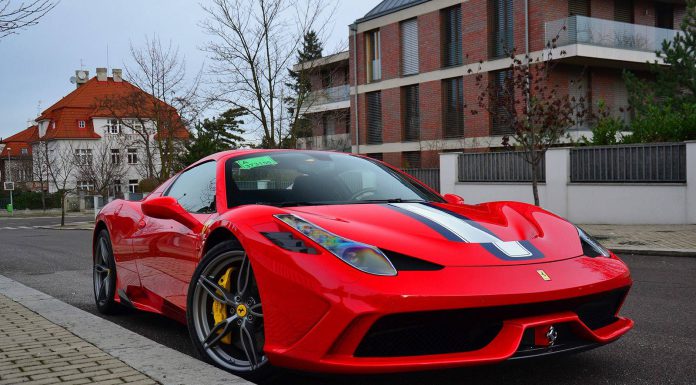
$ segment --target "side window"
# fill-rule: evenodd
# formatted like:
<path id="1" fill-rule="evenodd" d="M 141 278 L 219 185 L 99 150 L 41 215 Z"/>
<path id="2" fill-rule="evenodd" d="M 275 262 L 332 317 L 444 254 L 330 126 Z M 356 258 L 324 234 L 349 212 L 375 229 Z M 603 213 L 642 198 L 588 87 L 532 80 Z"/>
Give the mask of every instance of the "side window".
<path id="1" fill-rule="evenodd" d="M 202 164 L 188 170 L 181 174 L 173 183 L 165 195 L 175 198 L 183 208 L 192 213 L 211 213 L 215 212 L 216 208 L 215 194 L 216 190 L 216 162 L 213 161 Z"/>

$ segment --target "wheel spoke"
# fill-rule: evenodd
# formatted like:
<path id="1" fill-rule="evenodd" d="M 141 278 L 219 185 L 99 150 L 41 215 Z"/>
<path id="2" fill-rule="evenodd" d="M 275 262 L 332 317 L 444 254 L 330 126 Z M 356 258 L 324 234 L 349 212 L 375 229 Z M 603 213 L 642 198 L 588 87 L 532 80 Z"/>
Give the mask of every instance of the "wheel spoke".
<path id="1" fill-rule="evenodd" d="M 233 300 L 228 292 L 214 281 L 207 277 L 201 276 L 198 281 L 198 285 L 202 288 L 216 301 L 225 304 L 232 304 Z"/>
<path id="2" fill-rule="evenodd" d="M 259 303 L 249 308 L 249 313 L 255 317 L 263 317 L 262 309 L 261 308 L 261 304 Z"/>
<path id="3" fill-rule="evenodd" d="M 220 322 L 213 327 L 208 335 L 202 343 L 204 348 L 208 349 L 214 346 L 225 336 L 230 333 L 230 328 L 231 326 L 237 318 L 236 315 Z"/>
<path id="4" fill-rule="evenodd" d="M 238 295 L 243 296 L 248 286 L 251 270 L 249 259 L 245 253 L 240 267 L 237 285 L 237 289 Z"/>
<path id="5" fill-rule="evenodd" d="M 240 336 L 241 344 L 243 348 L 244 352 L 248 359 L 250 364 L 251 368 L 254 369 L 259 365 L 259 361 L 254 340 L 247 326 L 246 321 L 244 321 L 240 327 Z"/>
<path id="6" fill-rule="evenodd" d="M 97 296 L 97 298 L 99 301 L 107 299 L 106 298 L 106 283 L 104 279 L 100 280 L 100 284 Z"/>
<path id="7" fill-rule="evenodd" d="M 107 253 L 108 253 L 106 245 L 106 241 L 102 238 L 99 243 L 99 256 L 102 264 L 106 264 Z"/>
<path id="8" fill-rule="evenodd" d="M 98 264 L 94 266 L 95 271 L 100 275 L 105 274 L 107 274 L 108 275 L 110 271 L 107 267 L 102 264 Z"/>

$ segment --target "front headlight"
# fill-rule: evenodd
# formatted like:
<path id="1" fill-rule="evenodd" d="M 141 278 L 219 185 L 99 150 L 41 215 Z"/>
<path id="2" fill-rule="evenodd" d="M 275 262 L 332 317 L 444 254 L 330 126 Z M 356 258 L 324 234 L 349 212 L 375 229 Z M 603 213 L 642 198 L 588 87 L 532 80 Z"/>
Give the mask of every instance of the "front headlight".
<path id="1" fill-rule="evenodd" d="M 397 275 L 397 271 L 387 257 L 376 247 L 347 239 L 334 234 L 323 229 L 295 215 L 287 214 L 277 214 L 275 217 L 296 230 L 318 244 L 337 257 L 357 269 L 367 273 L 384 276 L 393 276 Z"/>
<path id="2" fill-rule="evenodd" d="M 577 230 L 582 244 L 583 252 L 586 256 L 593 257 L 597 257 L 601 256 L 606 257 L 610 257 L 610 253 L 608 249 L 604 248 L 598 241 L 588 234 L 583 230 L 577 226 Z"/>

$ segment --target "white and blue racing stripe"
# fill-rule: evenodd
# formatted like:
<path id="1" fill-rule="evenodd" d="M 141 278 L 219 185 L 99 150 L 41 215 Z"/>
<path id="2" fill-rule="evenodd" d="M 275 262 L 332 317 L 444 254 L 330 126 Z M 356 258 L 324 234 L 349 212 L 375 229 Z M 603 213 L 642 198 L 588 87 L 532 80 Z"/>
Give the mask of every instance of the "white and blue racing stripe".
<path id="1" fill-rule="evenodd" d="M 389 207 L 421 222 L 434 230 L 450 241 L 481 244 L 487 250 L 499 258 L 506 260 L 526 260 L 543 258 L 543 254 L 528 241 L 503 241 L 490 231 L 480 224 L 461 215 L 434 205 L 418 203 L 392 203 Z"/>

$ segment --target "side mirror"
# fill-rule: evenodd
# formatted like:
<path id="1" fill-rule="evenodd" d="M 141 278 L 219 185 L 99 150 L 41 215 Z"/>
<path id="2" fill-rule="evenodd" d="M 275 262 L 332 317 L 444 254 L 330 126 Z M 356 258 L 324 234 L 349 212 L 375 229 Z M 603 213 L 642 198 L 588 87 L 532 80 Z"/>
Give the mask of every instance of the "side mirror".
<path id="1" fill-rule="evenodd" d="M 188 212 L 172 197 L 164 196 L 166 197 L 159 197 L 146 200 L 142 203 L 142 210 L 144 215 L 154 218 L 172 220 L 182 224 L 196 233 L 201 231 L 203 226 L 195 217 Z"/>
<path id="2" fill-rule="evenodd" d="M 459 205 L 464 204 L 464 200 L 461 196 L 454 194 L 445 194 L 444 197 L 447 203 L 453 204 L 457 204 Z"/>

